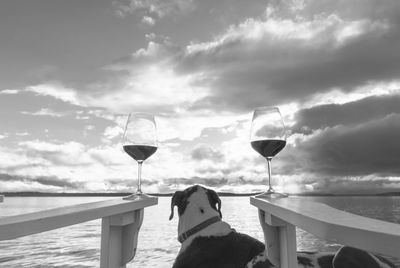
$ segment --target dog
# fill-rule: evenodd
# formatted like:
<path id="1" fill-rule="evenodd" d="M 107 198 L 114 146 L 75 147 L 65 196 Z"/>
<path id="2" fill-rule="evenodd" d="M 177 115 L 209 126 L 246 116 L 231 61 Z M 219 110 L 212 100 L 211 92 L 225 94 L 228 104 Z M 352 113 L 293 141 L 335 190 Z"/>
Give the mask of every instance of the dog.
<path id="1" fill-rule="evenodd" d="M 237 232 L 227 223 L 222 221 L 221 200 L 216 192 L 199 185 L 194 185 L 182 191 L 175 192 L 171 200 L 171 212 L 169 220 L 174 218 L 174 209 L 176 205 L 179 217 L 178 228 L 178 241 L 182 244 L 172 268 L 267 268 L 276 267 L 270 261 L 267 256 L 264 243 L 250 236 Z M 297 252 L 298 268 L 397 268 L 394 264 L 385 259 L 356 248 L 344 246 L 335 253 Z"/>

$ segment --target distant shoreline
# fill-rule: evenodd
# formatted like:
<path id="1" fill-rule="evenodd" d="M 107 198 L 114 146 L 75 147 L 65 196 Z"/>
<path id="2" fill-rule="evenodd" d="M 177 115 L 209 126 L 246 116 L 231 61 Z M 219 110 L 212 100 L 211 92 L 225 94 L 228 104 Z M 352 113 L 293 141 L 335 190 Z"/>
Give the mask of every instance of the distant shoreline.
<path id="1" fill-rule="evenodd" d="M 0 195 L 4 195 L 6 197 L 60 197 L 113 197 L 126 196 L 131 193 L 85 193 L 86 192 L 78 193 L 70 193 L 64 192 L 60 193 L 42 192 L 0 192 Z M 323 197 L 346 196 L 400 196 L 400 192 L 385 192 L 387 193 L 369 194 L 352 193 L 344 194 L 340 194 L 318 193 L 308 193 L 290 194 L 290 196 L 299 196 L 316 197 L 320 196 Z M 219 192 L 218 195 L 221 196 L 230 196 L 234 197 L 247 196 L 254 196 L 260 193 L 239 193 Z M 175 193 L 147 193 L 152 196 L 163 197 L 170 197 Z"/>
<path id="2" fill-rule="evenodd" d="M 97 197 L 95 196 L 111 197 L 116 196 L 114 197 L 125 196 L 132 194 L 130 193 L 75 193 L 64 193 L 38 192 L 0 192 L 0 195 L 3 195 L 7 197 L 42 197 L 40 196 L 47 197 L 55 196 L 76 197 L 80 197 L 78 196 L 87 197 Z M 259 193 L 218 193 L 220 197 L 221 196 L 252 196 L 257 194 Z M 165 197 L 169 197 L 173 196 L 174 193 L 145 193 L 152 196 L 162 197 L 165 196 Z"/>

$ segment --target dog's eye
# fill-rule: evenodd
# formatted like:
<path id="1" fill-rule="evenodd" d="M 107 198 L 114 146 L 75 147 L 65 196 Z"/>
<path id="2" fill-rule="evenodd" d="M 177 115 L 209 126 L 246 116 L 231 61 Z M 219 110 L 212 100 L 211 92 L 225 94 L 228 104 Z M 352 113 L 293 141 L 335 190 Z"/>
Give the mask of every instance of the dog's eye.
<path id="1" fill-rule="evenodd" d="M 204 213 L 204 209 L 202 208 L 200 208 L 200 212 L 203 213 Z"/>

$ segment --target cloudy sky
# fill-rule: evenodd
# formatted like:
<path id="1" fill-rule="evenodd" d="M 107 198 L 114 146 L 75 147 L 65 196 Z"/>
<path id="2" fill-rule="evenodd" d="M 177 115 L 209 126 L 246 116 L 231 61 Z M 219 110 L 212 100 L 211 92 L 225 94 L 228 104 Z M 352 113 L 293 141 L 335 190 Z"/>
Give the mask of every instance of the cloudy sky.
<path id="1" fill-rule="evenodd" d="M 135 185 L 136 163 L 121 150 L 121 142 L 124 123 L 130 111 L 150 112 L 156 115 L 160 145 L 158 152 L 145 162 L 143 168 L 144 192 L 171 192 L 194 183 L 201 183 L 223 191 L 246 192 L 265 189 L 266 163 L 249 145 L 249 134 L 252 111 L 259 106 L 280 106 L 289 133 L 287 146 L 273 161 L 273 182 L 279 190 L 288 192 L 371 193 L 400 190 L 400 1 L 394 0 L 162 0 L 29 0 L 8 0 L 0 2 L 0 191 L 99 192 L 130 191 Z"/>

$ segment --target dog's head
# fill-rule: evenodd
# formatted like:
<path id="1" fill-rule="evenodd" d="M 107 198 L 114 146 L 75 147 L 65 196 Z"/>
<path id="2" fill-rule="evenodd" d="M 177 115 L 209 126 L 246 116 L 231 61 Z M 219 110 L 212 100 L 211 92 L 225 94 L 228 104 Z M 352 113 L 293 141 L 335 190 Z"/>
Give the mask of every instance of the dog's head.
<path id="1" fill-rule="evenodd" d="M 171 213 L 169 219 L 170 221 L 174 215 L 174 207 L 177 206 L 178 212 L 179 217 L 183 215 L 189 206 L 192 213 L 197 213 L 202 214 L 209 213 L 209 210 L 215 210 L 219 215 L 222 219 L 221 206 L 221 201 L 218 195 L 215 191 L 206 188 L 199 185 L 195 185 L 188 188 L 183 191 L 179 191 L 175 192 L 171 200 Z"/>

